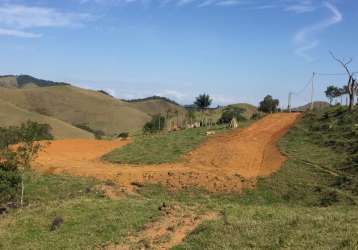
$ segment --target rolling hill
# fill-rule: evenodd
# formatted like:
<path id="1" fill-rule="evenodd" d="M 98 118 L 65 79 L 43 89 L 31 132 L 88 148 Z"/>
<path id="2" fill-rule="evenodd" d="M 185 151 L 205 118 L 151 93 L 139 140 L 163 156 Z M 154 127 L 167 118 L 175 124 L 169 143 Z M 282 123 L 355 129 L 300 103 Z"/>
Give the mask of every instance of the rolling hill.
<path id="1" fill-rule="evenodd" d="M 6 75 L 4 76 L 0 76 L 0 87 L 13 88 L 20 88 L 39 87 L 60 86 L 66 86 L 70 84 L 62 82 L 57 82 L 39 79 L 28 75 Z"/>
<path id="2" fill-rule="evenodd" d="M 95 130 L 101 130 L 108 134 L 126 131 L 137 128 L 141 128 L 145 122 L 150 121 L 150 115 L 133 107 L 129 103 L 121 101 L 96 91 L 87 90 L 68 85 L 55 86 L 36 88 L 1 88 L 0 93 L 0 99 L 4 100 L 26 110 L 48 116 L 54 117 L 73 125 L 84 124 Z"/>
<path id="3" fill-rule="evenodd" d="M 33 112 L 28 111 L 20 108 L 10 103 L 4 101 L 0 99 L 0 127 L 15 126 L 20 124 L 29 120 L 35 121 L 41 123 L 46 123 L 50 125 L 52 129 L 52 133 L 56 139 L 71 138 L 93 138 L 93 134 L 86 131 L 80 129 L 60 120 Z"/>
<path id="4" fill-rule="evenodd" d="M 130 106 L 142 111 L 152 116 L 155 115 L 161 114 L 162 115 L 166 115 L 167 113 L 174 114 L 177 110 L 180 114 L 184 114 L 187 112 L 185 108 L 174 102 L 168 99 L 163 97 L 154 96 L 146 98 L 142 99 L 138 99 L 129 101 L 127 101 Z"/>
<path id="5" fill-rule="evenodd" d="M 329 107 L 331 105 L 327 102 L 323 101 L 317 101 L 313 103 L 314 109 L 321 109 Z M 294 112 L 301 112 L 306 111 L 310 109 L 311 105 L 309 102 L 308 104 L 294 108 L 291 110 Z"/>
<path id="6" fill-rule="evenodd" d="M 79 88 L 66 83 L 43 80 L 27 75 L 14 76 L 13 74 L 6 76 L 0 76 L 0 87 L 1 115 L 2 120 L 0 126 L 13 125 L 17 125 L 24 121 L 31 119 L 36 121 L 48 123 L 53 127 L 54 133 L 57 138 L 62 138 L 67 137 L 71 138 L 92 136 L 93 135 L 76 127 L 78 125 L 85 125 L 94 130 L 99 130 L 109 135 L 115 134 L 121 132 L 127 132 L 136 131 L 142 129 L 143 125 L 150 120 L 152 116 L 160 114 L 164 116 L 176 117 L 178 113 L 180 117 L 184 117 L 187 112 L 187 109 L 173 101 L 164 97 L 154 96 L 142 99 L 128 100 L 122 100 L 114 98 L 106 92 L 102 90 L 97 91 Z M 245 109 L 244 117 L 250 118 L 252 114 L 256 112 L 256 107 L 248 104 L 233 104 Z M 218 121 L 224 108 L 217 109 L 210 109 L 207 113 L 214 121 Z M 199 111 L 197 117 L 202 116 Z M 60 130 L 62 126 L 64 131 Z"/>

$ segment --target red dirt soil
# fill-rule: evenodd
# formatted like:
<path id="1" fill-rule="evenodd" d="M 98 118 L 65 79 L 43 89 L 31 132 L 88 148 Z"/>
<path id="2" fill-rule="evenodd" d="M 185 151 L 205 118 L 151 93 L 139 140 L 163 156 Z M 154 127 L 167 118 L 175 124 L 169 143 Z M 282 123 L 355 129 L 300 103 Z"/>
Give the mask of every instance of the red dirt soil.
<path id="1" fill-rule="evenodd" d="M 109 151 L 129 143 L 124 141 L 101 141 L 89 139 L 54 140 L 39 156 L 36 160 L 34 167 L 37 171 L 59 174 L 65 173 L 77 176 L 93 177 L 103 180 L 112 180 L 122 187 L 124 191 L 132 191 L 140 183 L 158 183 L 166 186 L 173 190 L 189 187 L 195 187 L 205 189 L 212 192 L 231 192 L 240 191 L 244 188 L 254 187 L 257 176 L 267 176 L 278 170 L 286 159 L 280 152 L 276 145 L 277 140 L 293 125 L 300 115 L 296 113 L 278 113 L 267 116 L 244 129 L 237 129 L 208 139 L 196 149 L 185 156 L 184 163 L 136 166 L 113 164 L 101 161 L 100 157 Z"/>

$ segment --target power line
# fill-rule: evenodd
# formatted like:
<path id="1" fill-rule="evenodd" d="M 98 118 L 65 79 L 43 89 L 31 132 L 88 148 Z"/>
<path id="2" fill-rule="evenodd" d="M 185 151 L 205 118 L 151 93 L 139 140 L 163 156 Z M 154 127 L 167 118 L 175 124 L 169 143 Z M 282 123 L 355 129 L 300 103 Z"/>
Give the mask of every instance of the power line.
<path id="1" fill-rule="evenodd" d="M 315 75 L 312 75 L 309 80 L 308 82 L 304 87 L 304 88 L 299 91 L 295 92 L 290 92 L 294 95 L 298 95 L 303 92 L 304 92 L 307 87 L 312 83 L 314 76 Z"/>
<path id="2" fill-rule="evenodd" d="M 324 76 L 336 76 L 347 75 L 347 73 L 316 73 L 317 75 Z M 354 71 L 356 72 L 351 72 L 354 74 L 358 73 L 358 71 Z"/>

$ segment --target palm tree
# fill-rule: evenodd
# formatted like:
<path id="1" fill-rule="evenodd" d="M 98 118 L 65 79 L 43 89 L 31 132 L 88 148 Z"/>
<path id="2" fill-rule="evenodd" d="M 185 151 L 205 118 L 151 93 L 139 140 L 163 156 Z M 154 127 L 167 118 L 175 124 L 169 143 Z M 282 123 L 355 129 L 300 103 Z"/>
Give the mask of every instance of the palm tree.
<path id="1" fill-rule="evenodd" d="M 194 103 L 194 105 L 200 109 L 203 115 L 204 113 L 204 111 L 212 104 L 212 100 L 208 94 L 204 93 L 205 94 L 200 94 L 196 99 Z M 202 122 L 203 124 L 203 120 L 202 118 Z"/>

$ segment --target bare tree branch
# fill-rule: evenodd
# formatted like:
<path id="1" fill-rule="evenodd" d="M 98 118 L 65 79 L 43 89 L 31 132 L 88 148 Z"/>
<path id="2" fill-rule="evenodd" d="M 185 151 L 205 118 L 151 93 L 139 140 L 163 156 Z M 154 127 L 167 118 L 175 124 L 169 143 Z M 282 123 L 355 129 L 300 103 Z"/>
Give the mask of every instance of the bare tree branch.
<path id="1" fill-rule="evenodd" d="M 339 59 L 334 55 L 332 51 L 330 51 L 330 53 L 333 59 L 341 64 L 346 71 L 349 77 L 353 76 L 354 73 L 353 73 L 349 70 L 348 65 L 354 60 L 351 58 L 347 59 L 349 60 L 342 59 L 344 60 Z"/>

